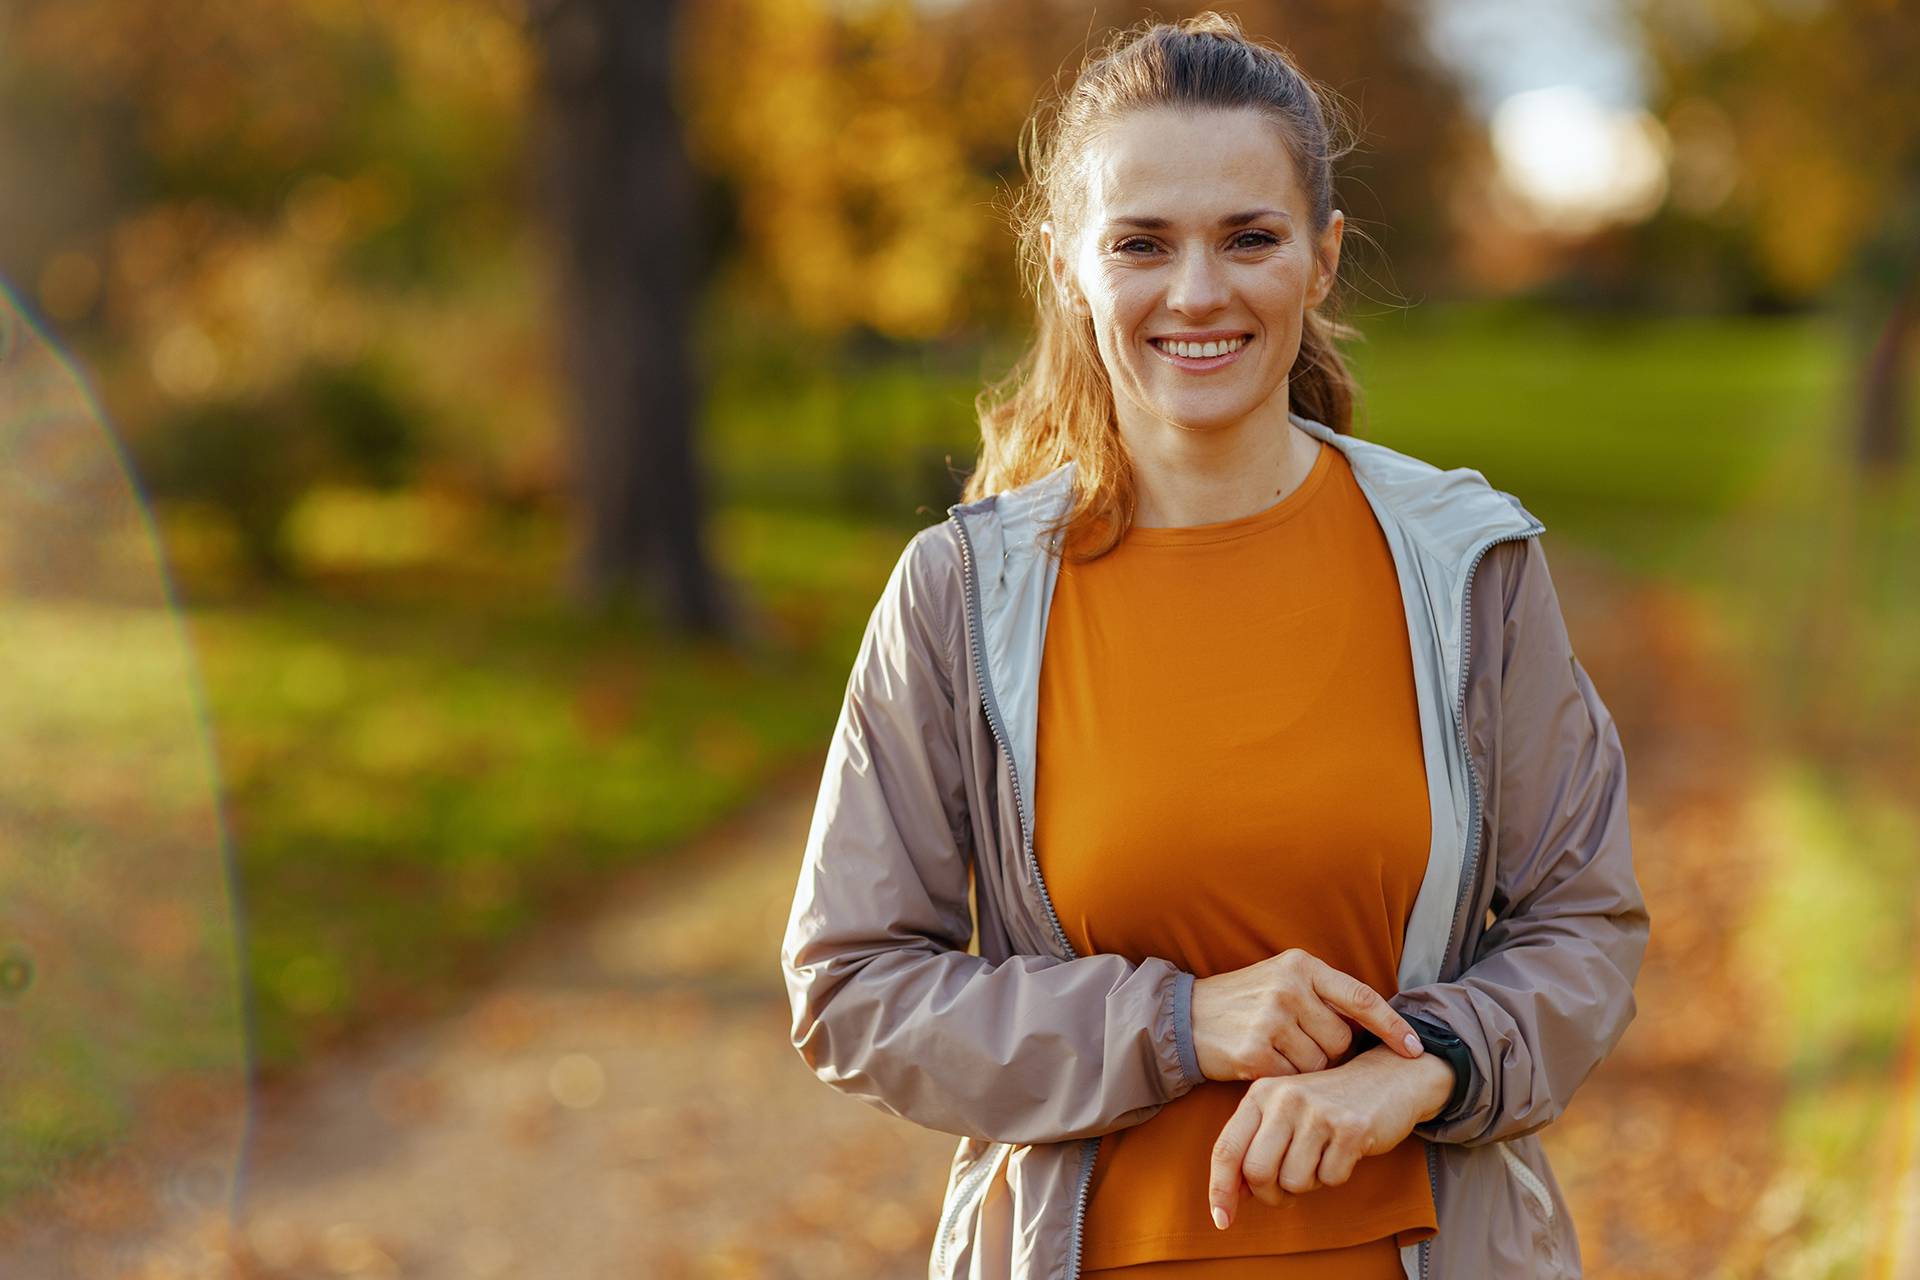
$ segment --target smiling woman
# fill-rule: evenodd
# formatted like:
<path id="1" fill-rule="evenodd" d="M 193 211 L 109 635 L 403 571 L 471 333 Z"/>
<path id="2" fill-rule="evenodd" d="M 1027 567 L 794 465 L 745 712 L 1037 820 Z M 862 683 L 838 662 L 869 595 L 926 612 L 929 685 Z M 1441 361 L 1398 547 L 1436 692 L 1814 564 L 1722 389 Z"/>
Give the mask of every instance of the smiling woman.
<path id="1" fill-rule="evenodd" d="M 945 521 L 913 537 L 872 614 L 837 723 L 782 949 L 795 1046 L 819 1077 L 894 1114 L 960 1135 L 930 1265 L 940 1280 L 1240 1280 L 1244 1277 L 1441 1280 L 1581 1274 L 1570 1218 L 1535 1132 L 1555 1117 L 1630 1021 L 1648 916 L 1631 868 L 1623 755 L 1609 715 L 1571 652 L 1532 514 L 1471 469 L 1444 470 L 1350 434 L 1354 386 L 1337 351 L 1333 301 L 1346 219 L 1332 204 L 1333 143 L 1322 93 L 1281 50 L 1249 40 L 1230 17 L 1205 15 L 1122 33 L 1082 71 L 1035 149 L 1018 229 L 1039 316 L 1034 345 L 997 396 L 981 397 L 981 461 Z"/>
<path id="2" fill-rule="evenodd" d="M 1337 318 L 1337 280 L 1346 217 L 1333 204 L 1332 165 L 1351 149 L 1334 95 L 1304 76 L 1284 51 L 1247 39 L 1233 18 L 1209 14 L 1156 30 L 1180 36 L 1125 34 L 1081 76 L 1029 153 L 1033 179 L 1015 207 L 1015 228 L 1039 320 L 1035 344 L 1008 378 L 979 397 L 983 450 L 962 496 L 979 497 L 1074 458 L 1078 475 L 1069 539 L 1091 559 L 1118 544 L 1131 524 L 1174 525 L 1247 513 L 1272 502 L 1303 478 L 1313 456 L 1302 433 L 1282 429 L 1291 408 L 1344 433 L 1350 430 L 1356 390 L 1335 343 L 1355 333 Z M 1205 465 L 1165 467 L 1177 453 Z"/>
<path id="3" fill-rule="evenodd" d="M 1039 226 L 1052 284 L 1066 312 L 1089 322 L 1111 384 L 1120 435 L 1136 468 L 1135 523 L 1177 525 L 1243 514 L 1267 505 L 1300 479 L 1311 454 L 1304 434 L 1286 428 L 1287 382 L 1302 354 L 1308 314 L 1326 300 L 1336 277 L 1345 218 L 1341 210 L 1316 207 L 1287 144 L 1287 133 L 1261 108 L 1199 105 L 1138 109 L 1087 141 L 1076 198 Z M 1202 475 L 1231 481 L 1225 490 Z"/>

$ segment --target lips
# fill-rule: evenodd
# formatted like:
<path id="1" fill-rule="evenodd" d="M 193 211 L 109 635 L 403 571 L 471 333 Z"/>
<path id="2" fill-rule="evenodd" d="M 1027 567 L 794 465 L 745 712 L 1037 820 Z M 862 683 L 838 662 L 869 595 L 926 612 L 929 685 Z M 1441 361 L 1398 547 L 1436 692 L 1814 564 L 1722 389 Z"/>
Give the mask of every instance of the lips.
<path id="1" fill-rule="evenodd" d="M 1202 372 L 1225 367 L 1240 358 L 1256 339 L 1251 335 L 1238 335 L 1243 339 L 1236 348 L 1213 356 L 1185 356 L 1177 354 L 1163 345 L 1164 339 L 1149 339 L 1147 343 L 1159 358 L 1183 370 L 1195 372 Z M 1203 345 L 1201 341 L 1189 340 L 1181 345 L 1198 346 Z"/>

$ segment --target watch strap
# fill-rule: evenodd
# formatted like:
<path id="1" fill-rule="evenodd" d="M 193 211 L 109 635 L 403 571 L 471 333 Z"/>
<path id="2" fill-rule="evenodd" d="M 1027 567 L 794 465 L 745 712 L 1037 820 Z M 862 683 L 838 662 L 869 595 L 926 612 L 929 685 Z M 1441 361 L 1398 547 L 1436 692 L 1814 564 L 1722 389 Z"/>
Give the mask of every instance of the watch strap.
<path id="1" fill-rule="evenodd" d="M 1471 1057 L 1464 1043 L 1449 1027 L 1422 1016 L 1402 1013 L 1420 1039 L 1425 1051 L 1443 1057 L 1454 1070 L 1454 1087 L 1444 1106 L 1427 1124 L 1455 1118 L 1465 1103 L 1472 1080 Z"/>

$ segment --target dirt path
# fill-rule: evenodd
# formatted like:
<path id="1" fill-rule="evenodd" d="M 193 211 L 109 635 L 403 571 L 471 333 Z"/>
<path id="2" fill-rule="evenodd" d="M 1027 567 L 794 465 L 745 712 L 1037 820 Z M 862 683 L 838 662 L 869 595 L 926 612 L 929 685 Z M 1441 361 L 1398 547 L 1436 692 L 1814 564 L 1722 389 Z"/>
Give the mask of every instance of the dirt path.
<path id="1" fill-rule="evenodd" d="M 777 951 L 819 776 L 817 765 L 685 851 L 673 866 L 638 876 L 609 895 L 598 920 L 534 942 L 500 982 L 446 1022 L 400 1032 L 260 1102 L 242 1223 L 231 1239 L 213 1225 L 179 1232 L 141 1268 L 82 1269 L 79 1275 L 298 1279 L 344 1276 L 447 1280 L 912 1275 L 923 1271 L 953 1140 L 877 1113 L 817 1082 L 788 1043 Z"/>
<path id="2" fill-rule="evenodd" d="M 1595 1070 L 1571 1108 L 1542 1135 L 1573 1209 L 1588 1275 L 1627 1278 L 1751 1276 L 1775 1226 L 1757 1211 L 1773 1187 L 1772 1124 L 1784 1093 L 1777 1063 L 1749 1042 L 1766 994 L 1733 956 L 1736 932 L 1768 867 L 1771 835 L 1758 820 L 1754 784 L 1759 765 L 1740 656 L 1699 604 L 1678 592 L 1606 576 L 1559 546 L 1550 551 L 1575 647 L 1620 725 L 1627 755 L 1636 874 L 1649 903 L 1653 932 L 1636 990 L 1637 1016 L 1613 1054 Z"/>
<path id="3" fill-rule="evenodd" d="M 447 1022 L 399 1031 L 260 1102 L 243 1218 L 234 1234 L 183 1224 L 138 1267 L 110 1264 L 104 1244 L 72 1265 L 73 1276 L 286 1280 L 353 1275 L 441 1280 L 722 1277 L 923 1277 L 953 1139 L 880 1114 L 816 1081 L 790 1046 L 776 956 L 819 773 L 810 766 L 754 811 L 697 843 L 671 867 L 622 884 L 595 921 L 536 940 L 504 979 Z M 1635 1025 L 1546 1139 L 1575 1211 L 1590 1276 L 1710 1276 L 1754 1239 L 1745 1218 L 1768 1184 L 1768 1129 L 1779 1089 L 1767 1067 L 1739 1052 L 1744 1019 L 1759 999 L 1729 963 L 1726 923 L 1740 918 L 1759 855 L 1744 803 L 1747 750 L 1736 671 L 1702 616 L 1679 597 L 1600 576 L 1559 546 L 1550 552 L 1578 651 L 1622 725 L 1629 759 L 1637 865 L 1655 920 Z"/>

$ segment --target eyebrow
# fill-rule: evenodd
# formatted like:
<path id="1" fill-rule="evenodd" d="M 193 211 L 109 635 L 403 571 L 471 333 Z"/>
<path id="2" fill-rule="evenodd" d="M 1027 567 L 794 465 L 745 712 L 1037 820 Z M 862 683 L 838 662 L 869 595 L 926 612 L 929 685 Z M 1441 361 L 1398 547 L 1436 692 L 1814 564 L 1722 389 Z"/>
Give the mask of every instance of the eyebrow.
<path id="1" fill-rule="evenodd" d="M 1263 208 L 1226 215 L 1219 220 L 1222 227 L 1244 226 L 1263 217 L 1277 217 L 1290 220 L 1292 216 L 1283 211 Z M 1119 215 L 1110 220 L 1111 225 L 1126 225 L 1152 230 L 1164 230 L 1172 224 L 1166 218 L 1143 215 Z"/>

